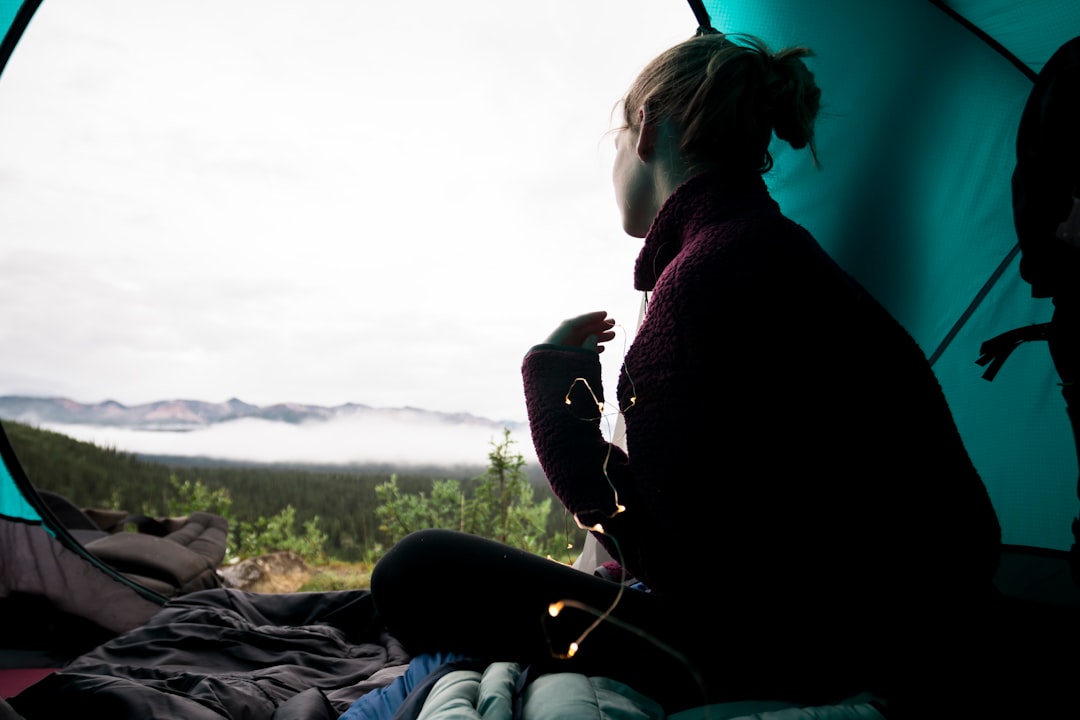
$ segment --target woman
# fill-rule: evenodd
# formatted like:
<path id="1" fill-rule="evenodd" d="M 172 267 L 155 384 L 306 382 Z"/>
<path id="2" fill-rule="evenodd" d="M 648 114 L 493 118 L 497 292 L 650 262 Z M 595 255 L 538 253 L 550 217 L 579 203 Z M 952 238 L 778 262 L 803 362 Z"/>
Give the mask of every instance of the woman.
<path id="1" fill-rule="evenodd" d="M 811 148 L 820 94 L 798 48 L 772 53 L 759 41 L 705 33 L 665 51 L 645 68 L 623 100 L 624 125 L 617 131 L 613 181 L 626 233 L 645 240 L 634 270 L 635 288 L 650 293 L 647 314 L 626 356 L 618 389 L 618 405 L 625 418 L 627 453 L 604 441 L 599 425 L 603 395 L 598 354 L 614 335 L 607 313 L 595 311 L 567 321 L 523 360 L 523 377 L 532 435 L 544 472 L 560 501 L 649 592 L 622 593 L 609 621 L 580 643 L 578 662 L 590 671 L 626 680 L 673 707 L 704 702 L 691 688 L 700 680 L 708 699 L 769 697 L 815 704 L 867 689 L 894 695 L 917 649 L 921 674 L 935 674 L 930 644 L 942 644 L 947 631 L 969 642 L 970 608 L 989 594 L 1001 539 L 996 517 L 926 358 L 905 330 L 822 250 L 809 233 L 782 215 L 760 176 L 773 164 L 767 149 L 773 134 L 797 148 Z M 543 567 L 469 539 L 439 533 L 405 541 L 377 570 L 371 586 L 393 632 L 407 643 L 529 660 L 541 657 L 552 634 L 580 631 L 584 619 L 550 620 L 539 631 L 537 617 L 547 603 L 566 597 L 602 611 L 618 595 L 617 585 L 554 565 Z M 392 606 L 426 583 L 415 575 L 421 569 L 467 588 L 476 608 L 457 601 L 454 619 L 409 626 L 417 614 Z M 641 630 L 648 639 L 620 629 L 622 622 Z M 495 607 L 496 617 L 475 610 Z"/>

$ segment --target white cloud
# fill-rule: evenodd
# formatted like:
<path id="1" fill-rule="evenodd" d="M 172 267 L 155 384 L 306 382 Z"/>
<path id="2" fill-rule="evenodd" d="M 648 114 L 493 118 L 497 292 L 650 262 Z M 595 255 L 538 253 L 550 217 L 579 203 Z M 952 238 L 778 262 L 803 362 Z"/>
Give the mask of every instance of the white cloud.
<path id="1" fill-rule="evenodd" d="M 638 310 L 630 275 L 638 244 L 621 233 L 610 188 L 609 110 L 640 67 L 657 51 L 691 34 L 695 24 L 686 3 L 618 0 L 565 0 L 522 6 L 488 0 L 396 4 L 322 0 L 305 5 L 267 0 L 165 4 L 125 0 L 50 0 L 42 5 L 0 81 L 0 265 L 5 355 L 0 394 L 54 389 L 86 402 L 112 398 L 130 404 L 175 397 L 272 403 L 406 405 L 514 419 L 525 417 L 518 370 L 523 352 L 569 315 L 604 307 L 631 326 Z"/>

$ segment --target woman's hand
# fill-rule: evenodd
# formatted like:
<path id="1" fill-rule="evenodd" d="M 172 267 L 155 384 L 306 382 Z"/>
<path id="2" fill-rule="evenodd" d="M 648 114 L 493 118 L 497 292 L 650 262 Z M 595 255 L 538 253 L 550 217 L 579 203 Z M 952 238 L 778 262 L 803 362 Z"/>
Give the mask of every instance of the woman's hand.
<path id="1" fill-rule="evenodd" d="M 614 330 L 615 320 L 607 317 L 607 311 L 596 311 L 563 321 L 547 339 L 546 343 L 602 352 L 604 348 L 600 343 L 607 342 L 615 337 Z"/>

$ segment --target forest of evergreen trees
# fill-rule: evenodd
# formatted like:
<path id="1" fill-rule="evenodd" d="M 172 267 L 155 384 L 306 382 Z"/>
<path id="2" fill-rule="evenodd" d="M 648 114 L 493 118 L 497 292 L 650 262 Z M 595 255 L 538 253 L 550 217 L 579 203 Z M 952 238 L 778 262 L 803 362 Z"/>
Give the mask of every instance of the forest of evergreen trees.
<path id="1" fill-rule="evenodd" d="M 482 471 L 485 458 L 477 458 L 477 469 L 451 469 L 440 475 L 418 474 L 413 469 L 396 472 L 388 468 L 377 471 L 333 469 L 321 470 L 183 461 L 152 461 L 110 448 L 104 448 L 57 433 L 6 420 L 2 424 L 27 475 L 36 487 L 61 494 L 80 506 L 113 508 L 151 515 L 165 515 L 173 488 L 170 478 L 201 482 L 210 489 L 225 488 L 232 499 L 232 513 L 236 520 L 252 522 L 261 517 L 272 517 L 289 505 L 295 508 L 297 525 L 317 517 L 319 529 L 327 535 L 326 555 L 344 561 L 365 560 L 376 547 L 388 545 L 387 536 L 377 528 L 375 486 L 389 481 L 394 474 L 402 491 L 430 493 L 434 479 L 458 478 L 466 489 Z M 556 499 L 549 520 L 550 533 L 563 537 L 571 525 Z M 537 500 L 552 496 L 542 477 L 534 478 Z"/>

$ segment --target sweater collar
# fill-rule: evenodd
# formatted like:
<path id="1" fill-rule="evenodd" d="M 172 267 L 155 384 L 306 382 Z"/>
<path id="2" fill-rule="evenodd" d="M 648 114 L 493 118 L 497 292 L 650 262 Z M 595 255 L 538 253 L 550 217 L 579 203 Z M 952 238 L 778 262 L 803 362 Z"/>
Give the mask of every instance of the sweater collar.
<path id="1" fill-rule="evenodd" d="M 643 291 L 653 290 L 660 275 L 681 250 L 687 238 L 693 237 L 703 226 L 728 219 L 753 207 L 760 207 L 762 200 L 772 203 L 763 179 L 757 174 L 740 175 L 733 177 L 719 170 L 710 170 L 691 177 L 676 188 L 659 210 L 646 237 L 634 268 L 634 288 Z"/>

